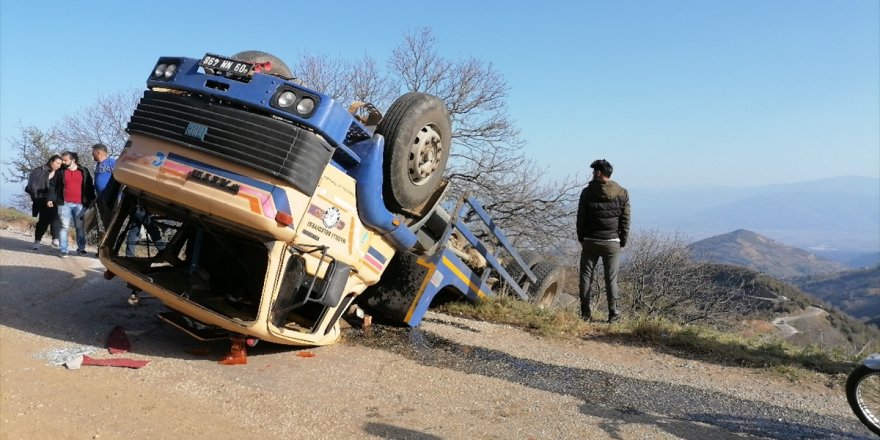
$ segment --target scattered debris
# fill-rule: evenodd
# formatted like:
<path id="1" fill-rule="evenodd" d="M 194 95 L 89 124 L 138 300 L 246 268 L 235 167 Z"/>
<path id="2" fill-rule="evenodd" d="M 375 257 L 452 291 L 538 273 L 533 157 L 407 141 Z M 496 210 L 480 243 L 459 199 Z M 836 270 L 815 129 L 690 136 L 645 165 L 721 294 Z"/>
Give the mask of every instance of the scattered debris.
<path id="1" fill-rule="evenodd" d="M 138 369 L 143 367 L 150 363 L 150 361 L 129 359 L 125 358 L 96 359 L 85 355 L 79 355 L 74 358 L 67 361 L 64 365 L 67 368 L 71 370 L 77 370 L 81 368 L 81 366 L 105 366 L 120 367 Z"/>
<path id="2" fill-rule="evenodd" d="M 246 350 L 246 338 L 243 336 L 234 336 L 232 339 L 232 345 L 229 352 L 226 357 L 217 362 L 223 365 L 239 365 L 247 363 Z"/>
<path id="3" fill-rule="evenodd" d="M 130 342 L 127 338 L 124 328 L 120 326 L 115 326 L 106 340 L 106 346 L 111 354 L 127 353 L 131 348 Z"/>
<path id="4" fill-rule="evenodd" d="M 64 365 L 78 357 L 86 354 L 90 354 L 101 349 L 99 347 L 91 346 L 74 346 L 76 347 L 58 348 L 52 349 L 48 351 L 35 354 L 34 357 L 39 359 L 43 359 L 47 361 L 49 365 L 56 366 Z"/>
<path id="5" fill-rule="evenodd" d="M 305 351 L 299 351 L 298 353 L 297 351 L 297 356 L 305 358 L 309 358 L 317 356 L 314 353 Z"/>
<path id="6" fill-rule="evenodd" d="M 68 361 L 64 364 L 65 367 L 70 370 L 76 370 L 80 369 L 81 366 L 83 361 L 83 355 L 79 355 L 75 357 L 75 358 Z"/>
<path id="7" fill-rule="evenodd" d="M 83 354 L 82 359 L 82 365 L 101 366 L 108 366 L 138 369 L 144 367 L 151 362 L 147 360 L 137 360 L 124 358 L 95 359 Z"/>

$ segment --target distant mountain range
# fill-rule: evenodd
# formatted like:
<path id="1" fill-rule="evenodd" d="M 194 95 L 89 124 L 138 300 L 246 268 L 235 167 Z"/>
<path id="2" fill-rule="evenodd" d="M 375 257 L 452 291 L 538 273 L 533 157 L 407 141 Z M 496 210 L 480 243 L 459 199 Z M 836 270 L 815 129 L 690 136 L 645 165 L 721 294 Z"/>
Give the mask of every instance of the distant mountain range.
<path id="1" fill-rule="evenodd" d="M 632 203 L 634 228 L 656 229 L 662 231 L 674 231 L 697 240 L 739 229 L 751 230 L 785 244 L 807 250 L 812 253 L 857 268 L 862 268 L 880 260 L 880 179 L 867 177 L 839 177 L 799 183 L 736 188 L 711 186 L 670 188 L 630 189 Z"/>
<path id="2" fill-rule="evenodd" d="M 696 260 L 746 267 L 778 279 L 782 279 L 840 272 L 848 268 L 843 264 L 820 257 L 801 249 L 780 243 L 751 231 L 740 229 L 732 232 L 707 238 L 693 243 L 689 246 Z"/>
<path id="3" fill-rule="evenodd" d="M 792 283 L 807 293 L 837 307 L 850 315 L 867 321 L 876 325 L 880 325 L 880 264 L 872 268 L 848 271 L 828 275 L 804 277 L 794 279 Z"/>
<path id="4" fill-rule="evenodd" d="M 695 259 L 729 267 L 724 271 L 738 273 L 741 278 L 749 278 L 747 271 L 754 271 L 765 277 L 780 280 L 781 285 L 791 284 L 790 289 L 797 289 L 815 299 L 809 301 L 820 302 L 827 311 L 832 307 L 850 316 L 875 325 L 880 325 L 880 264 L 864 269 L 850 270 L 842 264 L 778 242 L 751 231 L 741 229 L 732 232 L 711 237 L 693 243 L 689 246 Z M 761 297 L 787 296 L 791 299 L 792 292 L 781 293 L 782 287 L 754 293 Z M 765 280 L 764 285 L 771 285 Z"/>

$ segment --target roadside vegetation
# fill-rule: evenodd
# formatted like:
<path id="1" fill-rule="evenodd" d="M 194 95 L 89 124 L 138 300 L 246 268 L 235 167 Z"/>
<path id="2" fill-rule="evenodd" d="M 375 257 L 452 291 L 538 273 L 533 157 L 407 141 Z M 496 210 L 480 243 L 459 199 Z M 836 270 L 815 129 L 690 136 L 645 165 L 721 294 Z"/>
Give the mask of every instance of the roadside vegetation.
<path id="1" fill-rule="evenodd" d="M 36 218 L 30 216 L 20 211 L 13 208 L 0 206 L 0 229 L 7 229 L 12 228 L 24 230 L 32 229 L 36 223 Z"/>
<path id="2" fill-rule="evenodd" d="M 686 242 L 679 237 L 648 231 L 634 235 L 627 249 L 620 273 L 621 303 L 627 319 L 613 325 L 586 322 L 580 319 L 577 306 L 566 309 L 541 309 L 504 293 L 480 303 L 449 302 L 438 309 L 449 314 L 516 326 L 542 336 L 573 339 L 606 339 L 610 341 L 652 347 L 682 357 L 717 363 L 776 371 L 794 380 L 812 373 L 836 375 L 849 372 L 860 358 L 880 348 L 880 334 L 874 326 L 841 326 L 855 320 L 830 309 L 822 308 L 829 314 L 815 319 L 825 334 L 813 339 L 806 328 L 793 340 L 783 340 L 774 336 L 778 330 L 769 321 L 778 316 L 799 313 L 816 304 L 815 300 L 786 283 L 745 268 L 695 261 Z M 605 295 L 600 275 L 593 287 L 595 310 L 602 311 L 605 307 Z M 572 267 L 562 291 L 577 293 L 577 271 Z"/>
<path id="3" fill-rule="evenodd" d="M 795 381 L 802 376 L 814 372 L 834 375 L 847 373 L 853 368 L 856 357 L 840 349 L 827 349 L 816 346 L 801 347 L 766 335 L 721 331 L 704 324 L 694 324 L 682 325 L 663 318 L 644 318 L 626 319 L 616 324 L 589 323 L 580 319 L 577 311 L 569 309 L 539 309 L 525 302 L 509 297 L 499 296 L 479 303 L 451 302 L 441 306 L 436 310 L 452 315 L 515 326 L 542 336 L 573 340 L 584 339 L 599 339 L 656 348 L 681 357 L 727 365 L 766 369 L 778 372 Z"/>

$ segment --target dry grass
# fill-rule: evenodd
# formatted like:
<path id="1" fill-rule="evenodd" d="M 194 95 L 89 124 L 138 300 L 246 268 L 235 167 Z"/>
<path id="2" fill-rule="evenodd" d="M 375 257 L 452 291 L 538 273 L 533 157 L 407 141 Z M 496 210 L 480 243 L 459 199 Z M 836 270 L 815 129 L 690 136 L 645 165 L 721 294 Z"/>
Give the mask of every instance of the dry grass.
<path id="1" fill-rule="evenodd" d="M 0 229 L 13 229 L 26 230 L 33 229 L 37 219 L 15 209 L 7 207 L 0 207 Z"/>
<path id="2" fill-rule="evenodd" d="M 477 303 L 459 302 L 450 302 L 439 307 L 438 311 L 454 315 L 463 316 L 475 319 L 518 326 L 545 336 L 575 337 L 590 333 L 594 327 L 580 319 L 576 314 L 566 311 L 543 309 L 537 308 L 531 304 L 511 297 L 499 296 L 499 297 Z"/>
<path id="3" fill-rule="evenodd" d="M 438 310 L 445 313 L 516 326 L 546 336 L 576 339 L 588 337 L 607 338 L 628 343 L 653 347 L 667 351 L 677 356 L 722 364 L 766 369 L 793 380 L 820 372 L 826 374 L 848 373 L 852 368 L 854 359 L 849 357 L 841 350 L 828 350 L 816 346 L 798 347 L 780 340 L 768 337 L 769 328 L 761 321 L 753 322 L 748 326 L 755 330 L 752 334 L 727 333 L 696 325 L 683 326 L 663 319 L 630 319 L 614 325 L 583 322 L 575 311 L 538 309 L 530 304 L 511 298 L 500 297 L 478 303 L 454 302 L 443 305 Z"/>

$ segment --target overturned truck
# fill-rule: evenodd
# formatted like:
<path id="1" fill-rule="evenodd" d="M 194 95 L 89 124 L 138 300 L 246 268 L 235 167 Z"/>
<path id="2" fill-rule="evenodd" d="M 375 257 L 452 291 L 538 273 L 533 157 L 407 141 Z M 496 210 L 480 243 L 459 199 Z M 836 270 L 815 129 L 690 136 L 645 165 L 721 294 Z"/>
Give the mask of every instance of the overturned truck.
<path id="1" fill-rule="evenodd" d="M 118 193 L 106 199 L 113 209 L 98 252 L 108 277 L 119 276 L 133 289 L 155 296 L 170 309 L 159 317 L 198 338 L 241 337 L 289 345 L 312 346 L 331 344 L 340 337 L 340 319 L 355 302 L 372 314 L 412 326 L 418 325 L 435 296 L 445 291 L 476 300 L 501 287 L 539 305 L 549 305 L 562 286 L 562 270 L 530 253 L 519 254 L 474 198 L 461 199 L 451 212 L 440 205 L 447 185 L 443 178 L 451 146 L 451 123 L 444 102 L 426 93 L 407 93 L 396 100 L 384 115 L 370 104 L 356 103 L 347 108 L 296 79 L 280 59 L 262 52 L 250 51 L 227 57 L 209 54 L 201 58 L 160 57 L 149 76 L 146 90 L 126 128 L 130 136 L 113 171 Z M 480 220 L 496 246 L 490 249 L 471 232 L 463 219 L 467 213 Z"/>

